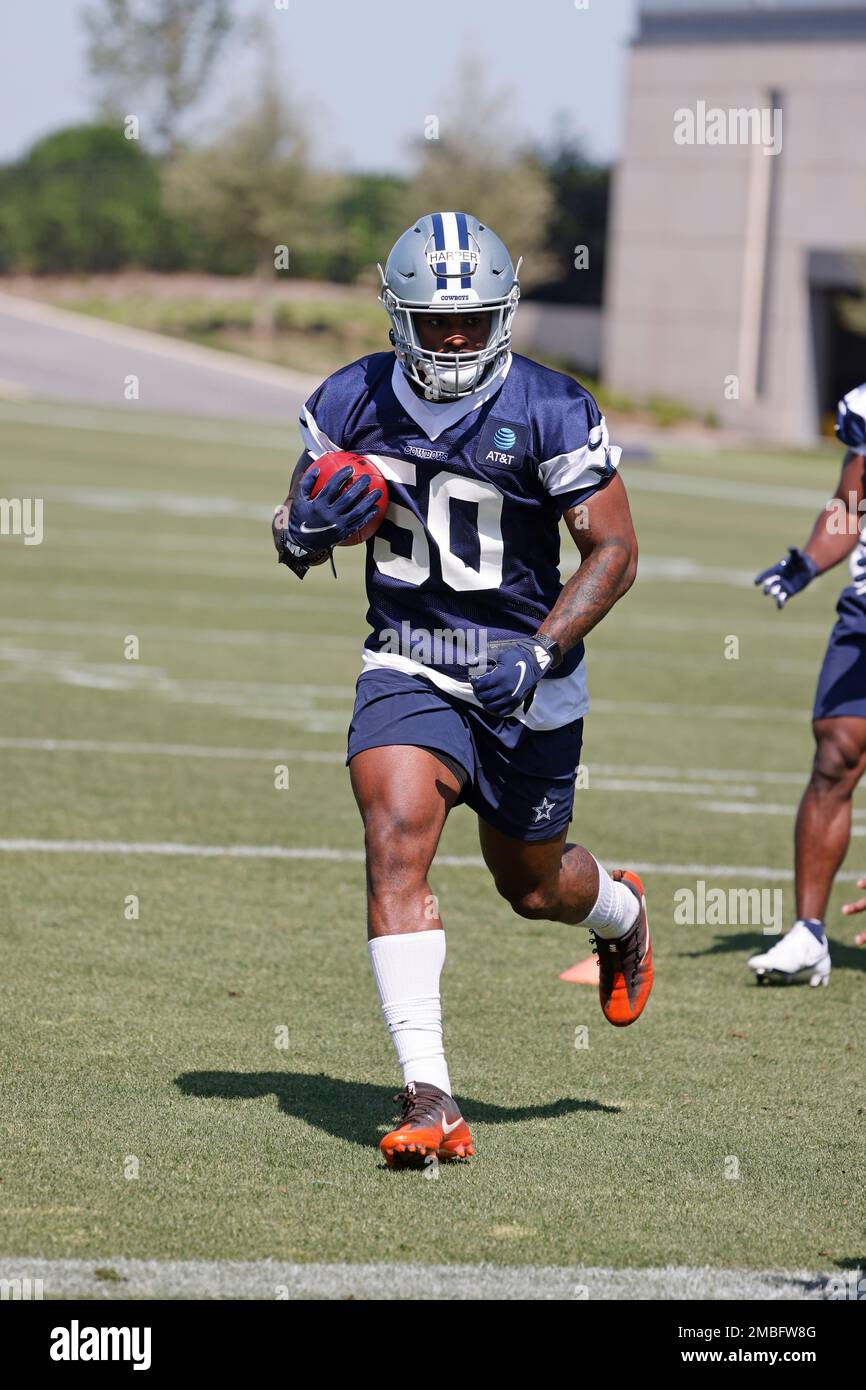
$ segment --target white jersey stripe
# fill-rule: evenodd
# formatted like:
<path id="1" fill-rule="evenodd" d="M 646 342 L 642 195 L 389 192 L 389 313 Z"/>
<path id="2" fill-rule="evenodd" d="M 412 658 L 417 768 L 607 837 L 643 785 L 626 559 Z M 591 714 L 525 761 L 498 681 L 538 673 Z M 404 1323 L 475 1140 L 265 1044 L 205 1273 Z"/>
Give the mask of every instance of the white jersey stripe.
<path id="1" fill-rule="evenodd" d="M 299 424 L 304 446 L 313 459 L 317 459 L 326 453 L 340 451 L 341 446 L 330 439 L 324 431 L 319 428 L 311 412 L 305 408 L 301 413 Z"/>

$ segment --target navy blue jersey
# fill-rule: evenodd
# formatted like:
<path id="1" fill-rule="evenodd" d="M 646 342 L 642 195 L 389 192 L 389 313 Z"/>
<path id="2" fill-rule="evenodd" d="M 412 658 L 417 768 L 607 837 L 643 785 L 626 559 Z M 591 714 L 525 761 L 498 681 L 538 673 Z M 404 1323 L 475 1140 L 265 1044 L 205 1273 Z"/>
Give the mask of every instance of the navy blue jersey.
<path id="1" fill-rule="evenodd" d="M 837 436 L 841 442 L 857 452 L 866 453 L 866 383 L 848 393 L 838 404 L 836 427 Z"/>
<path id="2" fill-rule="evenodd" d="M 400 653 L 427 673 L 454 679 L 454 692 L 475 701 L 466 682 L 467 652 L 470 662 L 480 633 L 485 640 L 535 632 L 561 593 L 559 519 L 568 508 L 586 501 L 614 475 L 620 451 L 610 447 L 603 417 L 590 393 L 572 379 L 515 354 L 472 396 L 432 404 L 416 395 L 391 352 L 374 353 L 334 373 L 309 397 L 299 421 L 306 449 L 314 457 L 338 448 L 372 457 L 388 482 L 389 506 L 377 535 L 367 542 L 366 584 L 370 633 L 364 645 L 371 656 L 394 651 L 394 633 L 400 634 Z M 558 712 L 548 717 L 538 691 L 536 717 L 525 722 L 548 728 L 563 709 L 586 705 L 583 675 L 567 684 L 573 698 L 554 702 Z M 584 655 L 582 643 L 544 680 L 543 687 L 575 675 Z M 430 648 L 428 633 L 457 632 L 466 640 Z"/>
<path id="3" fill-rule="evenodd" d="M 840 441 L 853 451 L 866 455 L 866 383 L 849 392 L 838 404 L 836 427 L 836 434 Z M 861 528 L 859 541 L 849 558 L 849 572 L 853 588 L 861 600 L 866 593 L 866 539 Z"/>

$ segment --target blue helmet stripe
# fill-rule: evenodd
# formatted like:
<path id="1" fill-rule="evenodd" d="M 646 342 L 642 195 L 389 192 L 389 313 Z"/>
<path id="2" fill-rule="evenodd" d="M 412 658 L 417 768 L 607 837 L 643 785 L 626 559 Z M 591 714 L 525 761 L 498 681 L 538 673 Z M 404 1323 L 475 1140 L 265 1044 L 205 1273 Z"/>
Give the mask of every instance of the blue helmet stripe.
<path id="1" fill-rule="evenodd" d="M 435 248 L 439 250 L 445 250 L 445 239 L 441 213 L 433 213 L 432 218 Z M 437 265 L 437 289 L 447 289 L 447 282 L 445 275 L 446 268 L 444 260 Z"/>

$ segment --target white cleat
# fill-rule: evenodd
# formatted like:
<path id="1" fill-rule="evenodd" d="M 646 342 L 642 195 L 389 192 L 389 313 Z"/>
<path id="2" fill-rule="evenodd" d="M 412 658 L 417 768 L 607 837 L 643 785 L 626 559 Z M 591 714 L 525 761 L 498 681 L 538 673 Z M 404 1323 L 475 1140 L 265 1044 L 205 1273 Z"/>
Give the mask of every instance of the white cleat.
<path id="1" fill-rule="evenodd" d="M 819 943 L 811 931 L 801 922 L 797 922 L 772 948 L 765 952 L 752 956 L 747 963 L 754 972 L 759 984 L 765 983 L 769 977 L 779 976 L 789 981 L 809 971 L 809 985 L 814 986 L 828 986 L 831 969 L 830 957 L 826 941 Z"/>

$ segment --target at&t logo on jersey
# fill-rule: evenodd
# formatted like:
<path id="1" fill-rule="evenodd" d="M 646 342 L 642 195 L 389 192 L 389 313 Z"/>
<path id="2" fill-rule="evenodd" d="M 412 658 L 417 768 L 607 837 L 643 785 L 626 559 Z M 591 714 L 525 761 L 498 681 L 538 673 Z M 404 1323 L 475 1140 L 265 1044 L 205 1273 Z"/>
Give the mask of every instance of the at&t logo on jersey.
<path id="1" fill-rule="evenodd" d="M 528 431 L 526 426 L 491 417 L 486 423 L 480 434 L 476 457 L 477 462 L 502 468 L 516 468 L 521 464 L 526 451 Z"/>

